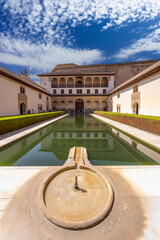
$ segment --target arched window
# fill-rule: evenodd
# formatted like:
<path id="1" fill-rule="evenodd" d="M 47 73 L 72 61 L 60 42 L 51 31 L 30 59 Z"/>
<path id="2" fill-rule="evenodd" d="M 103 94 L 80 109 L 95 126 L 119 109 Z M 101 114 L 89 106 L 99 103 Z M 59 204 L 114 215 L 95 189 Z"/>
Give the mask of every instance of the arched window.
<path id="1" fill-rule="evenodd" d="M 65 78 L 60 78 L 60 86 L 61 88 L 65 88 L 66 86 L 66 82 Z"/>
<path id="2" fill-rule="evenodd" d="M 53 78 L 51 82 L 51 88 L 57 88 L 58 86 L 58 82 L 57 78 Z"/>
<path id="3" fill-rule="evenodd" d="M 100 87 L 100 79 L 97 77 L 95 77 L 93 81 L 93 87 Z"/>
<path id="4" fill-rule="evenodd" d="M 83 77 L 76 77 L 76 78 L 75 82 L 76 80 L 76 85 L 75 83 L 76 87 L 84 87 L 84 82 Z"/>
<path id="5" fill-rule="evenodd" d="M 70 87 L 74 87 L 74 82 L 73 78 L 68 78 L 67 83 L 67 87 L 69 88 Z"/>
<path id="6" fill-rule="evenodd" d="M 85 81 L 85 86 L 88 87 L 92 87 L 92 81 L 90 77 L 87 77 Z"/>
<path id="7" fill-rule="evenodd" d="M 107 111 L 108 110 L 108 106 L 106 101 L 102 101 L 101 107 L 102 109 L 102 111 Z"/>
<path id="8" fill-rule="evenodd" d="M 103 77 L 101 81 L 101 87 L 108 87 L 108 78 L 104 77 Z"/>

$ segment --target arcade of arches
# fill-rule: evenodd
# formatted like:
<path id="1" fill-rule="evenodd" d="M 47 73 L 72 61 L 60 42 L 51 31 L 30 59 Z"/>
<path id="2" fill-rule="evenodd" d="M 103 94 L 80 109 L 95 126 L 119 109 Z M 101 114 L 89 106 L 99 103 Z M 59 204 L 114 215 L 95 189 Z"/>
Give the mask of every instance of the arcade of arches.
<path id="1" fill-rule="evenodd" d="M 70 77 L 66 78 L 62 77 L 58 78 L 55 77 L 51 79 L 51 88 L 58 88 L 56 87 L 62 88 L 79 87 L 108 87 L 108 85 L 109 77 L 74 77 L 76 78 Z"/>
<path id="2" fill-rule="evenodd" d="M 52 106 L 53 110 L 66 110 L 67 112 L 84 113 L 89 113 L 95 111 L 107 111 L 108 109 L 108 97 L 89 97 L 80 96 L 76 97 L 59 97 L 55 98 L 55 96 L 52 100 Z"/>

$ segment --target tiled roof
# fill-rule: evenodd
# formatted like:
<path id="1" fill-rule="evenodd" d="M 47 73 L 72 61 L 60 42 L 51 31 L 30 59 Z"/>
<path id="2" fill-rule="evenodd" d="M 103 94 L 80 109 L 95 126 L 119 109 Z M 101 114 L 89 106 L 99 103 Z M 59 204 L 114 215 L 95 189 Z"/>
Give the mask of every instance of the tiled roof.
<path id="1" fill-rule="evenodd" d="M 114 89 L 109 93 L 110 95 L 119 91 L 126 88 L 127 87 L 133 84 L 146 79 L 148 77 L 156 73 L 156 72 L 160 72 L 160 61 L 157 62 L 141 72 L 128 80 L 121 84 L 117 87 Z"/>
<path id="2" fill-rule="evenodd" d="M 47 90 L 46 92 L 46 89 L 41 86 L 33 81 L 28 77 L 22 74 L 20 74 L 18 75 L 12 72 L 1 66 L 0 67 L 0 74 L 5 76 L 22 84 L 26 85 L 30 87 L 38 90 L 43 92 L 47 94 L 49 94 Z"/>

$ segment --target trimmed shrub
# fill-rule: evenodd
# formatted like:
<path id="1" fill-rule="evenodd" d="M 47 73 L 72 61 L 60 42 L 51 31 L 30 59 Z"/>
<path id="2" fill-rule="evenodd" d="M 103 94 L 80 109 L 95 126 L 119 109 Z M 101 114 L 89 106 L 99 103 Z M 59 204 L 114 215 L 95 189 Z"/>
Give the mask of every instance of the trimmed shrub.
<path id="1" fill-rule="evenodd" d="M 160 117 L 158 116 L 154 116 L 142 115 L 119 113 L 111 112 L 99 111 L 95 111 L 94 114 L 104 117 L 108 118 L 115 121 L 129 125 L 155 134 L 160 135 Z"/>
<path id="2" fill-rule="evenodd" d="M 56 112 L 50 112 L 46 113 L 32 114 L 16 116 L 2 117 L 0 119 L 0 135 L 3 134 L 19 129 L 30 125 L 44 121 L 61 115 L 65 114 L 65 111 L 58 111 Z"/>

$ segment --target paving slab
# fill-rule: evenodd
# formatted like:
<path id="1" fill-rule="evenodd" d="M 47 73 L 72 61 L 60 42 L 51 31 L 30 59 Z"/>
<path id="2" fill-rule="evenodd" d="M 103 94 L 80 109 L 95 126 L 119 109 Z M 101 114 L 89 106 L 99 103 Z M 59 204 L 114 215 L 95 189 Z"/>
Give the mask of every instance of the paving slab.
<path id="1" fill-rule="evenodd" d="M 41 185 L 41 181 L 46 174 L 54 172 L 62 167 L 0 167 L 0 182 L 4 182 L 0 186 L 0 232 L 1 240 L 25 240 L 29 239 L 36 240 L 46 240 L 50 239 L 61 240 L 82 240 L 86 239 L 91 240 L 122 240 L 126 239 L 135 240 L 152 240 L 150 239 L 159 240 L 160 238 L 160 230 L 159 226 L 160 218 L 160 190 L 159 186 L 160 178 L 160 166 L 99 166 L 94 168 L 101 172 L 110 182 L 113 188 L 115 195 L 113 206 L 110 214 L 107 218 L 97 225 L 88 229 L 75 231 L 59 227 L 47 220 L 40 209 L 38 198 L 35 198 L 35 192 L 38 197 L 39 186 Z"/>
<path id="2" fill-rule="evenodd" d="M 121 131 L 126 132 L 126 134 L 128 134 L 138 139 L 143 142 L 152 146 L 160 150 L 160 136 L 159 136 L 155 134 L 150 133 L 128 125 L 114 121 L 104 117 L 96 115 L 97 114 L 89 114 L 92 116 L 120 130 Z"/>
<path id="3" fill-rule="evenodd" d="M 35 124 L 34 124 L 30 126 L 28 126 L 24 128 L 19 129 L 15 131 L 10 132 L 6 134 L 0 135 L 0 148 L 5 146 L 13 142 L 38 130 L 56 121 L 60 120 L 60 119 L 65 117 L 69 115 L 68 114 L 64 114 L 66 115 L 59 116 L 52 119 L 48 120 Z"/>

